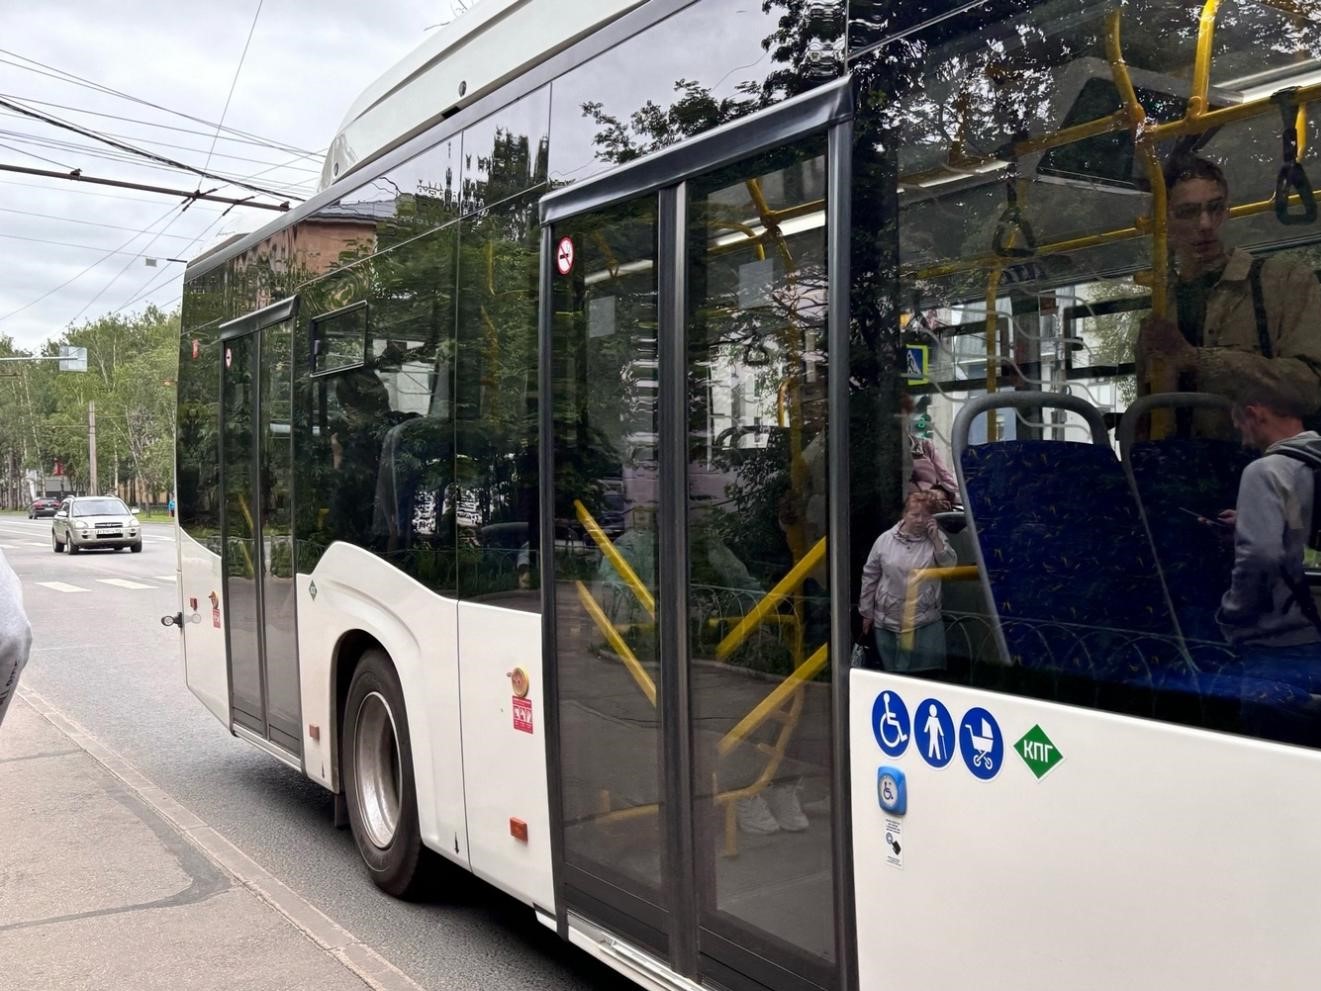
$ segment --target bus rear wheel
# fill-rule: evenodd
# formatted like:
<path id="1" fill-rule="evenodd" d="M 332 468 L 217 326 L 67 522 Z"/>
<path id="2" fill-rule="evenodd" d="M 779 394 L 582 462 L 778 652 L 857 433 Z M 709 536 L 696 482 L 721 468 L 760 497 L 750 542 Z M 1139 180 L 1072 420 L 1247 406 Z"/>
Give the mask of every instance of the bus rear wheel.
<path id="1" fill-rule="evenodd" d="M 376 886 L 395 897 L 414 898 L 427 883 L 432 856 L 421 844 L 408 726 L 399 679 L 385 651 L 372 648 L 361 656 L 351 682 L 344 710 L 340 756 L 349 821 L 358 849 Z"/>

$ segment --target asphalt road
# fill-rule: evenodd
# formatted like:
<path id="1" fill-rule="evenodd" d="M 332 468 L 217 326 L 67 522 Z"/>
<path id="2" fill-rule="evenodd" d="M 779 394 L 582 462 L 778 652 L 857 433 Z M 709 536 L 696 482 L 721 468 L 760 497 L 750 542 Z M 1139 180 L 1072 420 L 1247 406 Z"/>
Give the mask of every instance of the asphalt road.
<path id="1" fill-rule="evenodd" d="M 176 559 L 172 526 L 145 524 L 143 552 L 85 552 L 76 556 L 52 553 L 49 521 L 0 514 L 0 548 L 23 581 L 26 606 L 34 629 L 34 650 L 22 681 L 135 765 L 147 777 L 296 892 L 425 987 L 439 989 L 515 987 L 558 989 L 618 989 L 622 980 L 536 923 L 530 910 L 461 874 L 448 874 L 430 901 L 408 904 L 381 895 L 364 874 L 349 831 L 333 829 L 331 795 L 293 771 L 230 735 L 185 688 L 177 631 L 159 625 L 160 616 L 177 612 Z"/>

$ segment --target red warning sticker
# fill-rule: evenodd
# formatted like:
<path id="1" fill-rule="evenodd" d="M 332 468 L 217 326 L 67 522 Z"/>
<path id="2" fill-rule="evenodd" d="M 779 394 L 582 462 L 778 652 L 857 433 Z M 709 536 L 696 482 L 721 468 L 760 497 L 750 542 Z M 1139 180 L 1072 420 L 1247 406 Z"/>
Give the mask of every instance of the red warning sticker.
<path id="1" fill-rule="evenodd" d="M 221 615 L 219 607 L 212 607 L 212 617 L 213 627 L 217 629 L 221 629 Z"/>
<path id="2" fill-rule="evenodd" d="M 525 698 L 513 697 L 513 725 L 514 729 L 531 734 L 534 730 L 533 715 L 533 709 L 531 701 Z"/>
<path id="3" fill-rule="evenodd" d="M 556 256 L 557 270 L 561 276 L 566 276 L 572 271 L 575 258 L 575 250 L 573 240 L 567 236 L 561 238 L 557 245 Z"/>

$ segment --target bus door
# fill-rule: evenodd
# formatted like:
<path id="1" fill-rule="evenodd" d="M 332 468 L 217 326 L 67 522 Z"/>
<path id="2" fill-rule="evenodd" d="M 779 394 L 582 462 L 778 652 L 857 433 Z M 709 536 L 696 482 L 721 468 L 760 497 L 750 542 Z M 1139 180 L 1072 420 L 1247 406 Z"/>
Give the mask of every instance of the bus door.
<path id="1" fill-rule="evenodd" d="M 296 300 L 285 300 L 221 327 L 221 482 L 224 495 L 221 521 L 224 608 L 233 728 L 244 736 L 253 735 L 288 754 L 301 755 L 301 714 L 297 658 L 291 489 L 292 485 L 292 344 Z"/>
<path id="2" fill-rule="evenodd" d="M 575 187 L 543 202 L 550 407 L 544 551 L 550 556 L 548 655 L 554 661 L 556 732 L 550 776 L 558 783 L 560 896 L 568 918 L 618 934 L 680 974 L 735 989 L 839 987 L 836 859 L 830 580 L 827 565 L 827 441 L 829 128 L 705 171 L 692 170 L 690 147 L 677 178 L 631 197 Z"/>

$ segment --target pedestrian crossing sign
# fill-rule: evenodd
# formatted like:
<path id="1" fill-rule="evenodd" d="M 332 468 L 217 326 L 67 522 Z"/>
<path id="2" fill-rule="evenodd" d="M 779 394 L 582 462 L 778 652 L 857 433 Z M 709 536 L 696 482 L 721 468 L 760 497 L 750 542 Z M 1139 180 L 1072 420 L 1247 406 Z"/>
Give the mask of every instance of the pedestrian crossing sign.
<path id="1" fill-rule="evenodd" d="M 905 349 L 906 366 L 905 381 L 910 385 L 923 385 L 929 383 L 929 346 L 922 344 L 906 344 Z"/>

